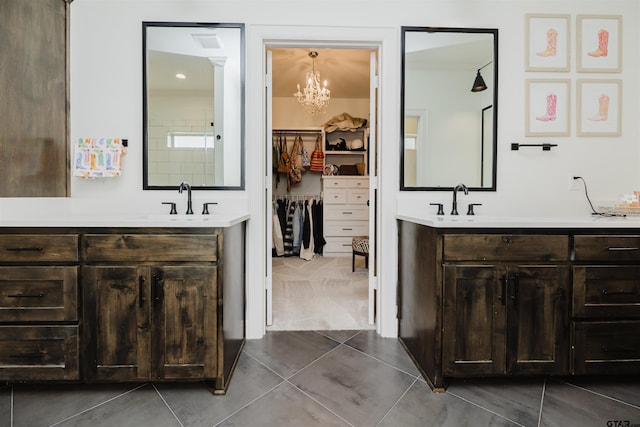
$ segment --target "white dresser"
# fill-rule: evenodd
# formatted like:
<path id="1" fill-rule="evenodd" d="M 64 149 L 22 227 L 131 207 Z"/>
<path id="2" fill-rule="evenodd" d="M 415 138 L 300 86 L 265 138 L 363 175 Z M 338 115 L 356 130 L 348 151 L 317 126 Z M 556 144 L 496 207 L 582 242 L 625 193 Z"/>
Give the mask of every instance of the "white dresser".
<path id="1" fill-rule="evenodd" d="M 351 244 L 353 236 L 367 236 L 369 231 L 369 208 L 367 203 L 369 198 L 369 176 L 327 176 L 322 178 L 324 207 L 323 214 L 323 229 L 326 242 L 323 253 L 324 256 L 347 256 L 352 254 Z"/>

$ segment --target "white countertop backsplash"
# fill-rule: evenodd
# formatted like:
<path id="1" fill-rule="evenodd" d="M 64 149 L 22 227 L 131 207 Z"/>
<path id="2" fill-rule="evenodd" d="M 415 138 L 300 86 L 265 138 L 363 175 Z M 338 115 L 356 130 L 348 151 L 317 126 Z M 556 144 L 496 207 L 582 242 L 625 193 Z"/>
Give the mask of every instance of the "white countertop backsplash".
<path id="1" fill-rule="evenodd" d="M 0 198 L 0 227 L 228 227 L 247 220 L 249 216 L 246 203 L 239 199 L 219 200 L 211 198 L 201 200 L 193 195 L 193 215 L 185 215 L 186 198 L 154 200 L 141 198 L 135 199 L 65 198 Z M 169 215 L 170 206 L 161 204 L 163 201 L 176 203 L 179 215 Z M 218 205 L 209 206 L 210 215 L 201 215 L 203 202 L 217 202 Z"/>

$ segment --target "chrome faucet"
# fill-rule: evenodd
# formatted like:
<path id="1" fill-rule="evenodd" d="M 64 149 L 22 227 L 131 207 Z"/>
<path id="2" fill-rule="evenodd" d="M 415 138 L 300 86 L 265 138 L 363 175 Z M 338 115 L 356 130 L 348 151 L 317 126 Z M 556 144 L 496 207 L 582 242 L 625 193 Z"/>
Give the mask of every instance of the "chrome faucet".
<path id="1" fill-rule="evenodd" d="M 468 195 L 468 188 L 463 184 L 459 184 L 453 188 L 453 198 L 451 215 L 458 215 L 457 206 L 457 193 L 459 190 L 463 190 L 465 195 Z"/>
<path id="2" fill-rule="evenodd" d="M 181 193 L 186 189 L 188 193 L 187 209 L 186 214 L 193 214 L 192 205 L 192 200 L 191 187 L 189 183 L 187 182 L 182 182 L 178 188 L 178 192 Z"/>

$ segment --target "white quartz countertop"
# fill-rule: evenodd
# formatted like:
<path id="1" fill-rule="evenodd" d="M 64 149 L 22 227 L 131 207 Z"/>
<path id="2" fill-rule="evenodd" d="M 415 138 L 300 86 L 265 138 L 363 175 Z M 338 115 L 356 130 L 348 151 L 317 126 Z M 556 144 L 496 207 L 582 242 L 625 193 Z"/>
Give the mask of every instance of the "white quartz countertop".
<path id="1" fill-rule="evenodd" d="M 249 213 L 217 213 L 206 215 L 196 214 L 190 215 L 148 214 L 84 214 L 57 215 L 39 215 L 19 217 L 0 218 L 0 227 L 185 227 L 189 228 L 210 227 L 230 227 L 249 219 Z"/>
<path id="2" fill-rule="evenodd" d="M 528 229 L 535 228 L 561 228 L 565 229 L 576 228 L 609 228 L 613 229 L 640 228 L 640 216 L 603 216 L 586 214 L 581 216 L 565 217 L 544 217 L 490 216 L 476 215 L 472 216 L 462 215 L 455 216 L 449 215 L 415 215 L 411 213 L 398 213 L 395 218 L 436 228 L 524 228 Z"/>
<path id="3" fill-rule="evenodd" d="M 186 204 L 184 200 L 166 198 L 160 199 L 148 199 L 143 197 L 119 199 L 104 198 L 0 198 L 0 227 L 135 227 L 171 227 L 208 228 L 229 227 L 250 219 L 248 208 L 240 201 L 219 198 L 216 205 L 210 207 L 210 215 L 201 215 L 201 199 L 194 203 L 194 214 L 184 214 Z M 169 215 L 169 202 L 177 202 L 179 214 Z"/>

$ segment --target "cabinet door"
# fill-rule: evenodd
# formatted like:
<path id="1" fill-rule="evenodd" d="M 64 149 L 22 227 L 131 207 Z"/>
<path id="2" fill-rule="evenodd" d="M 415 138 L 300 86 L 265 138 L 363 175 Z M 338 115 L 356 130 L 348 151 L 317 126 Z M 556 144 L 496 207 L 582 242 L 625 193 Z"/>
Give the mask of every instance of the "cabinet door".
<path id="1" fill-rule="evenodd" d="M 527 266 L 509 267 L 506 305 L 507 303 L 507 368 L 509 373 L 518 374 L 560 374 L 568 372 L 568 322 L 569 318 L 568 295 L 568 266 Z"/>
<path id="2" fill-rule="evenodd" d="M 215 378 L 217 367 L 217 305 L 216 266 L 168 266 L 166 267 L 152 267 L 151 272 L 151 280 L 153 304 L 153 328 L 152 347 L 154 376 L 159 379 L 204 378 Z"/>
<path id="3" fill-rule="evenodd" d="M 86 347 L 86 374 L 89 379 L 108 380 L 142 380 L 150 378 L 150 318 L 147 269 L 130 266 L 107 267 L 103 266 L 84 267 L 84 310 L 84 330 L 83 339 Z"/>
<path id="4" fill-rule="evenodd" d="M 503 268 L 490 265 L 444 265 L 443 337 L 443 368 L 445 376 L 476 376 L 505 373 L 505 309 L 502 289 L 504 282 L 500 280 Z"/>
<path id="5" fill-rule="evenodd" d="M 0 1 L 0 37 L 3 53 L 0 57 L 0 85 L 3 89 L 0 105 L 0 164 L 2 168 L 2 179 L 0 183 L 0 197 L 59 197 L 68 196 L 69 167 L 68 110 L 68 88 L 67 69 L 68 49 L 67 30 L 70 1 L 52 0 L 32 0 L 28 1 Z M 4 53 L 14 51 L 17 55 Z"/>

